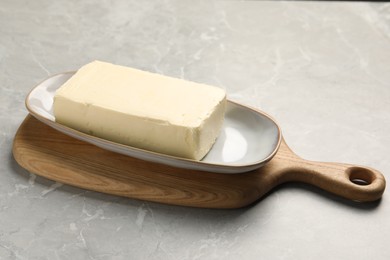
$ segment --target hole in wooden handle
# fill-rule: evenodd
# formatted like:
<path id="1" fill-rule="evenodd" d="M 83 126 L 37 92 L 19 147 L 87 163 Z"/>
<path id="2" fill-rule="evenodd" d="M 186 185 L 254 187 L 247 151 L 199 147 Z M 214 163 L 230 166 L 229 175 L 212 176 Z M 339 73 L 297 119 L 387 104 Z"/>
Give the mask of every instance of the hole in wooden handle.
<path id="1" fill-rule="evenodd" d="M 375 177 L 375 176 L 374 172 L 369 169 L 361 167 L 351 167 L 346 170 L 346 171 L 349 177 L 349 180 L 354 184 L 362 186 L 369 185 L 374 181 Z"/>

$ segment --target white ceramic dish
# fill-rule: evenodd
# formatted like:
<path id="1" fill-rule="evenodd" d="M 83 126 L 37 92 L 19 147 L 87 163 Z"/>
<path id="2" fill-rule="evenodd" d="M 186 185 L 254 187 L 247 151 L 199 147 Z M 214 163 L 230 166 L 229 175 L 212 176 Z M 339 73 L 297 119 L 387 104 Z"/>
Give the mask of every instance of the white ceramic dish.
<path id="1" fill-rule="evenodd" d="M 28 95 L 26 99 L 26 107 L 32 115 L 42 122 L 65 134 L 108 150 L 145 160 L 169 165 L 176 167 L 222 173 L 238 173 L 250 171 L 260 167 L 270 160 L 276 153 L 279 147 L 281 140 L 281 132 L 279 127 L 273 119 L 267 115 L 261 112 L 234 102 L 228 101 L 224 124 L 220 135 L 209 153 L 200 161 L 185 159 L 152 152 L 120 144 L 86 134 L 60 124 L 56 123 L 52 110 L 55 91 L 75 73 L 73 71 L 52 76 L 37 85 Z"/>

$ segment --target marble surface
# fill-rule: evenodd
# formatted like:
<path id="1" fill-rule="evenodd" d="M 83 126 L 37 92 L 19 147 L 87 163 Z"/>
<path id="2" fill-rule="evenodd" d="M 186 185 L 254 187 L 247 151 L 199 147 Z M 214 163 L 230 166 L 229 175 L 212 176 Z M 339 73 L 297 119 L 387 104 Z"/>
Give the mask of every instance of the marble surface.
<path id="1" fill-rule="evenodd" d="M 222 1 L 97 1 L 1 0 L 0 8 L 0 259 L 390 259 L 390 204 L 388 190 L 379 202 L 360 204 L 342 199 L 305 184 L 285 184 L 251 207 L 234 210 L 211 210 L 171 206 L 110 196 L 59 184 L 28 173 L 14 161 L 11 150 L 14 134 L 27 113 L 23 100 L 32 87 L 49 75 L 75 69 L 92 60 L 98 59 L 213 85 L 226 89 L 231 99 L 262 109 L 276 118 L 288 143 L 295 152 L 307 159 L 360 164 L 376 168 L 390 180 L 390 4 L 366 2 Z"/>

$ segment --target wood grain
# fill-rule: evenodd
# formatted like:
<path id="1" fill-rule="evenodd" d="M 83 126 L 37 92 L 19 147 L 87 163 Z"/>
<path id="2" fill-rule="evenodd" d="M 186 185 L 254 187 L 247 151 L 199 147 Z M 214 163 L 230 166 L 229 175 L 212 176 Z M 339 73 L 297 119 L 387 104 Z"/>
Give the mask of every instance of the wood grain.
<path id="1" fill-rule="evenodd" d="M 237 208 L 246 206 L 259 199 L 277 185 L 286 182 L 305 182 L 345 198 L 358 201 L 374 201 L 381 197 L 385 189 L 385 179 L 380 172 L 366 167 L 337 163 L 312 162 L 303 159 L 294 154 L 284 141 L 275 157 L 268 163 L 260 169 L 248 173 L 230 175 L 182 169 L 144 161 L 105 150 L 65 135 L 47 126 L 29 115 L 24 121 L 18 130 L 14 139 L 13 150 L 14 157 L 19 164 L 30 172 L 52 180 L 90 190 L 132 198 L 170 204 L 195 207 L 214 208 Z M 356 185 L 351 179 L 363 180 L 368 185 Z"/>

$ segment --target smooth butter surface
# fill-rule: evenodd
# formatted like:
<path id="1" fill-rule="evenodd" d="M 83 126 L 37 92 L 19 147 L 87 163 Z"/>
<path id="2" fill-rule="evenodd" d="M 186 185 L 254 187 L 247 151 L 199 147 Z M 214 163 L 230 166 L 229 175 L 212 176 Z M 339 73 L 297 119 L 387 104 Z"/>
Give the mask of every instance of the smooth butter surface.
<path id="1" fill-rule="evenodd" d="M 98 61 L 94 61 L 82 67 L 76 74 L 57 90 L 54 100 L 54 114 L 57 122 L 90 134 L 116 142 L 170 155 L 199 160 L 208 152 L 219 134 L 223 121 L 225 109 L 226 95 L 222 89 L 126 67 Z"/>

